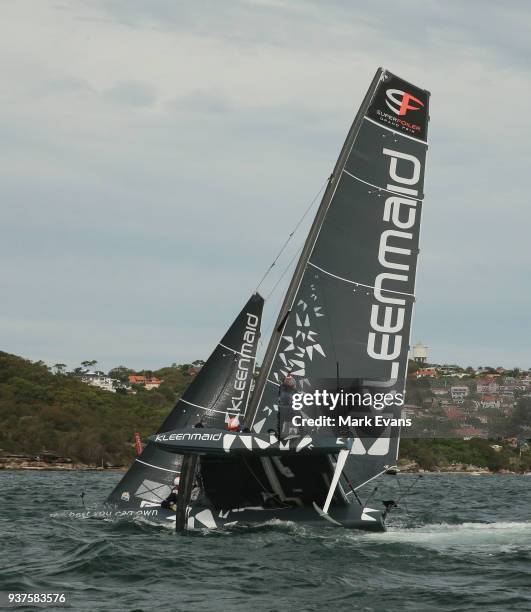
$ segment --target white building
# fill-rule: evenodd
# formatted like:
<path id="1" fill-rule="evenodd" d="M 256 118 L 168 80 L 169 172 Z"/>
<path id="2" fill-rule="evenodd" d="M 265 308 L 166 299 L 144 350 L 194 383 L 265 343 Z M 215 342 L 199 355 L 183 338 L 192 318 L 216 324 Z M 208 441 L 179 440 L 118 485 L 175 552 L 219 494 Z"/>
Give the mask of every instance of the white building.
<path id="1" fill-rule="evenodd" d="M 413 360 L 420 364 L 427 363 L 427 357 L 428 359 L 427 350 L 428 347 L 420 343 L 418 343 L 412 348 L 411 353 Z"/>
<path id="2" fill-rule="evenodd" d="M 451 396 L 453 401 L 460 404 L 464 402 L 465 398 L 469 394 L 469 390 L 468 386 L 464 385 L 458 386 L 452 386 L 450 389 Z"/>
<path id="3" fill-rule="evenodd" d="M 476 389 L 478 394 L 484 393 L 493 394 L 498 392 L 499 387 L 498 383 L 491 379 L 479 379 L 477 383 Z"/>
<path id="4" fill-rule="evenodd" d="M 120 381 L 113 379 L 106 375 L 102 372 L 94 372 L 86 371 L 81 376 L 81 381 L 92 386 L 95 386 L 109 392 L 116 392 L 116 389 L 113 383 L 117 383 Z"/>
<path id="5" fill-rule="evenodd" d="M 483 397 L 480 402 L 482 408 L 500 408 L 501 403 L 499 399 L 494 396 L 483 396 Z"/>

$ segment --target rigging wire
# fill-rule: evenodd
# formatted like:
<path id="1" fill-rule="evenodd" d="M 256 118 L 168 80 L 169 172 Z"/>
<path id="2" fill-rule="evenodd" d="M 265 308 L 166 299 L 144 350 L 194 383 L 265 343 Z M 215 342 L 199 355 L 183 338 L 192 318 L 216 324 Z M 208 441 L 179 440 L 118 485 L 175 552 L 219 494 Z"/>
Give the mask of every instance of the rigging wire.
<path id="1" fill-rule="evenodd" d="M 402 493 L 398 500 L 394 503 L 398 504 L 403 498 L 405 499 L 411 492 L 415 487 L 418 482 L 422 479 L 422 474 L 419 474 L 412 484 L 408 487 L 406 491 Z M 406 511 L 408 511 L 407 506 L 406 507 Z"/>
<path id="2" fill-rule="evenodd" d="M 282 273 L 273 287 L 270 291 L 265 300 L 269 300 L 272 295 L 278 287 L 280 283 L 288 271 L 291 267 L 295 260 L 300 254 L 303 248 L 304 244 L 301 245 L 296 251 L 292 257 Z"/>
<path id="3" fill-rule="evenodd" d="M 298 257 L 303 248 L 304 244 L 301 245 L 294 254 L 287 265 L 275 284 L 265 299 L 267 301 L 269 300 L 280 284 L 282 280 L 292 266 L 294 262 Z M 263 346 L 262 337 L 268 337 L 275 323 L 274 314 L 271 322 L 264 334 L 260 336 L 259 343 Z M 278 312 L 283 295 L 280 295 L 277 301 L 273 310 L 273 313 Z"/>
<path id="4" fill-rule="evenodd" d="M 302 216 L 286 239 L 284 243 L 273 261 L 267 269 L 256 287 L 255 292 L 258 292 L 258 290 L 274 267 L 295 233 L 311 210 L 329 182 L 328 177 L 327 179 L 313 198 Z"/>

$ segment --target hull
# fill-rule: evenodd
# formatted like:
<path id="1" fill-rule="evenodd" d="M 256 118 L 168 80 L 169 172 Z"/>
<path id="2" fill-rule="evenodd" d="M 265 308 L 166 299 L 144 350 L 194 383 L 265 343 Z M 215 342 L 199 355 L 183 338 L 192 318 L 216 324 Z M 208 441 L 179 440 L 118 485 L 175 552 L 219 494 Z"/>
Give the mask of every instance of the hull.
<path id="1" fill-rule="evenodd" d="M 368 507 L 363 508 L 355 503 L 345 507 L 334 508 L 326 515 L 316 507 L 263 508 L 259 507 L 238 508 L 225 511 L 191 505 L 187 508 L 187 515 L 186 530 L 220 529 L 237 525 L 258 525 L 273 521 L 278 521 L 320 525 L 329 524 L 349 529 L 354 529 L 373 532 L 386 532 L 385 520 L 382 511 Z M 105 513 L 105 518 L 140 518 L 149 522 L 171 527 L 175 527 L 175 511 L 157 506 L 153 506 L 134 510 L 115 510 Z"/>

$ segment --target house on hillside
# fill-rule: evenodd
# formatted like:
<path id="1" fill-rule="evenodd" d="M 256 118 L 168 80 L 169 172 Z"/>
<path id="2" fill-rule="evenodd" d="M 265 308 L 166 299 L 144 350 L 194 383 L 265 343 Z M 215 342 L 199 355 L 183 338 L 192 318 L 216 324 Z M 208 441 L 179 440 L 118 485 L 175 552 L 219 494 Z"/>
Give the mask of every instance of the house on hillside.
<path id="1" fill-rule="evenodd" d="M 480 403 L 482 408 L 500 408 L 501 403 L 499 398 L 495 396 L 489 395 L 485 395 L 481 398 Z"/>
<path id="2" fill-rule="evenodd" d="M 444 410 L 446 417 L 450 420 L 454 420 L 459 421 L 463 419 L 464 415 L 462 409 L 456 406 L 450 405 L 444 408 Z"/>
<path id="3" fill-rule="evenodd" d="M 499 393 L 504 396 L 507 397 L 514 397 L 514 392 L 517 387 L 516 384 L 507 384 L 503 385 L 499 385 Z"/>
<path id="4" fill-rule="evenodd" d="M 119 385 L 119 381 L 108 376 L 102 372 L 99 371 L 95 372 L 89 371 L 85 371 L 79 377 L 81 381 L 92 386 L 94 386 L 106 391 L 112 392 L 116 392 L 116 386 Z"/>
<path id="5" fill-rule="evenodd" d="M 417 416 L 422 416 L 424 412 L 420 406 L 413 404 L 406 404 L 402 407 L 401 416 L 403 418 L 413 418 Z"/>
<path id="6" fill-rule="evenodd" d="M 465 397 L 469 395 L 469 390 L 468 386 L 464 385 L 457 386 L 452 386 L 450 389 L 451 396 L 453 401 L 459 404 L 464 403 Z"/>
<path id="7" fill-rule="evenodd" d="M 503 442 L 504 442 L 510 446 L 512 448 L 517 448 L 518 446 L 518 438 L 516 437 L 505 437 L 507 438 L 503 438 Z"/>
<path id="8" fill-rule="evenodd" d="M 136 385 L 143 386 L 147 390 L 158 388 L 162 384 L 163 380 L 153 376 L 152 377 L 140 375 L 129 375 L 129 381 L 132 385 Z"/>
<path id="9" fill-rule="evenodd" d="M 415 374 L 417 378 L 434 378 L 437 376 L 437 372 L 435 368 L 426 368 L 428 369 L 423 369 L 417 370 Z"/>
<path id="10" fill-rule="evenodd" d="M 479 379 L 476 384 L 476 389 L 478 394 L 486 393 L 491 394 L 497 393 L 499 389 L 499 384 L 494 380 L 490 379 L 486 378 Z"/>

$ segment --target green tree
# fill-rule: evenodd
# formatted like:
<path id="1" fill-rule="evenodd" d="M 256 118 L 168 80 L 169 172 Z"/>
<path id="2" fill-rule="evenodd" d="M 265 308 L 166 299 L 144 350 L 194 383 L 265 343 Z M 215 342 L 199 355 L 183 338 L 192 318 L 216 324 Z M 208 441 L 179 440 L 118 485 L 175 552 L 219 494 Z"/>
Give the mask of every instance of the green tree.
<path id="1" fill-rule="evenodd" d="M 134 370 L 126 367 L 126 366 L 121 365 L 116 367 L 109 370 L 108 375 L 110 377 L 118 380 L 122 382 L 128 382 L 129 376 L 135 374 Z"/>
<path id="2" fill-rule="evenodd" d="M 81 365 L 86 368 L 92 367 L 96 365 L 98 363 L 97 360 L 86 360 L 81 362 Z"/>

